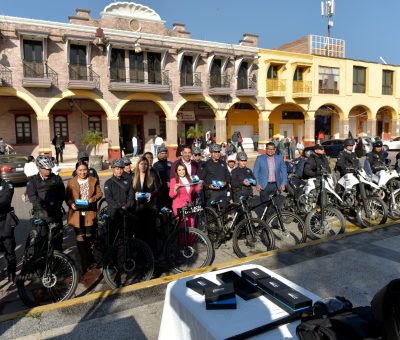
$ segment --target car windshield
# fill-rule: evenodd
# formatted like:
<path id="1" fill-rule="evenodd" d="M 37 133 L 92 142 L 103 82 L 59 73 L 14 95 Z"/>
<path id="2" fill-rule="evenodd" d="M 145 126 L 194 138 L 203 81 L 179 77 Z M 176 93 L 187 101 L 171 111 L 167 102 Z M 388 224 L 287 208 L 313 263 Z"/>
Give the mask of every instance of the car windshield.
<path id="1" fill-rule="evenodd" d="M 0 159 L 0 164 L 4 164 L 21 163 L 26 163 L 27 161 L 27 157 L 21 156 L 1 156 Z"/>

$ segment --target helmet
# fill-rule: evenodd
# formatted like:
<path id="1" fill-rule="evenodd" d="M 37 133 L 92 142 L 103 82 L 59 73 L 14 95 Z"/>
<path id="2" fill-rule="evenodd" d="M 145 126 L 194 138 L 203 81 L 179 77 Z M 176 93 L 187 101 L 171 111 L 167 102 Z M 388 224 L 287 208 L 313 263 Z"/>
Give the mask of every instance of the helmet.
<path id="1" fill-rule="evenodd" d="M 122 159 L 124 163 L 125 166 L 130 165 L 132 164 L 130 159 L 127 157 L 123 157 Z"/>
<path id="2" fill-rule="evenodd" d="M 350 146 L 354 146 L 355 144 L 355 143 L 354 139 L 350 138 L 346 139 L 345 139 L 344 143 L 344 147 Z"/>
<path id="3" fill-rule="evenodd" d="M 210 147 L 210 152 L 221 152 L 221 146 L 218 144 L 212 144 Z"/>
<path id="4" fill-rule="evenodd" d="M 200 148 L 199 147 L 195 147 L 194 149 L 193 147 L 193 154 L 201 154 L 202 152 Z"/>
<path id="5" fill-rule="evenodd" d="M 78 154 L 78 160 L 88 160 L 89 157 L 87 152 L 85 151 L 80 151 Z"/>
<path id="6" fill-rule="evenodd" d="M 39 155 L 36 160 L 36 165 L 40 168 L 46 169 L 49 170 L 53 168 L 55 166 L 53 162 L 49 156 L 45 155 Z"/>
<path id="7" fill-rule="evenodd" d="M 374 148 L 379 147 L 383 147 L 383 144 L 381 140 L 377 140 L 379 141 L 375 141 L 373 144 L 373 146 Z"/>
<path id="8" fill-rule="evenodd" d="M 123 168 L 125 167 L 125 163 L 124 163 L 123 159 L 119 158 L 121 159 L 116 159 L 112 161 L 112 163 L 111 167 L 113 168 L 117 167 L 119 168 Z"/>
<path id="9" fill-rule="evenodd" d="M 237 155 L 237 160 L 243 161 L 247 161 L 248 158 L 246 153 L 244 152 L 238 152 Z"/>

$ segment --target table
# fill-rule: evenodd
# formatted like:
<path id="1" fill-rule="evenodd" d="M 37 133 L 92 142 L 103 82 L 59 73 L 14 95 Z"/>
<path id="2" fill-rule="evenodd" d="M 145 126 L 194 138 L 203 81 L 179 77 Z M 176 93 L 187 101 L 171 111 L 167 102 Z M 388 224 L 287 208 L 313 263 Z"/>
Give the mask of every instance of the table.
<path id="1" fill-rule="evenodd" d="M 220 285 L 216 278 L 216 274 L 231 270 L 240 275 L 242 270 L 257 268 L 262 270 L 315 301 L 319 300 L 318 296 L 288 280 L 261 266 L 252 264 L 246 264 L 240 266 L 207 273 L 182 279 L 169 283 L 167 287 L 159 335 L 159 340 L 184 339 L 223 339 L 241 333 L 289 315 L 285 311 L 263 296 L 246 301 L 237 296 L 237 310 L 206 310 L 204 296 L 186 287 L 186 281 L 201 276 Z M 296 321 L 277 328 L 268 332 L 268 339 L 297 339 L 295 330 L 300 321 Z M 254 339 L 266 339 L 266 333 L 251 338 Z"/>

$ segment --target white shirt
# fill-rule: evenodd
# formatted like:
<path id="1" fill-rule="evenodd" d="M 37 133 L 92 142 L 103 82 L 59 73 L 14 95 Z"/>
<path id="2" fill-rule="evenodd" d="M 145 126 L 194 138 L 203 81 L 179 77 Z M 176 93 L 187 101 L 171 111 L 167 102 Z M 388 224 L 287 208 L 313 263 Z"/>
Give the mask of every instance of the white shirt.
<path id="1" fill-rule="evenodd" d="M 132 137 L 132 146 L 135 147 L 137 146 L 137 139 L 134 135 L 134 137 Z"/>
<path id="2" fill-rule="evenodd" d="M 191 167 L 191 159 L 187 164 L 182 158 L 182 162 L 184 166 L 185 165 L 187 169 L 187 173 L 190 175 L 192 174 L 191 169 L 192 165 Z"/>
<path id="3" fill-rule="evenodd" d="M 25 163 L 24 168 L 24 172 L 27 177 L 30 177 L 36 175 L 39 171 L 35 163 L 33 162 L 28 162 L 30 163 Z"/>
<path id="4" fill-rule="evenodd" d="M 181 182 L 182 182 L 188 194 L 190 191 L 190 184 L 187 178 L 185 177 L 179 177 Z"/>
<path id="5" fill-rule="evenodd" d="M 156 145 L 160 145 L 159 146 L 163 144 L 163 139 L 160 137 L 156 137 L 154 144 Z"/>

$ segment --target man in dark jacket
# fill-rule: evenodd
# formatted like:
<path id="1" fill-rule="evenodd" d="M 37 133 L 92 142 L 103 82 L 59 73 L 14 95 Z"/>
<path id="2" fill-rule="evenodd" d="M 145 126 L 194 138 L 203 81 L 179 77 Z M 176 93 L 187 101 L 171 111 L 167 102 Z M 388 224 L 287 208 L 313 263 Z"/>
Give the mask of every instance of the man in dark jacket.
<path id="1" fill-rule="evenodd" d="M 14 233 L 14 228 L 16 225 L 16 219 L 14 218 L 13 209 L 11 206 L 11 204 L 14 192 L 14 188 L 11 182 L 6 181 L 0 178 L 0 252 L 4 252 L 4 256 L 6 260 L 7 264 L 7 273 L 9 281 L 14 282 L 16 277 L 16 258 L 15 249 L 16 245 Z"/>
<path id="2" fill-rule="evenodd" d="M 322 169 L 327 172 L 331 174 L 331 168 L 330 170 L 329 162 L 325 154 L 325 148 L 321 145 L 316 145 L 314 148 L 314 152 L 309 156 L 305 162 L 303 172 L 303 178 L 306 179 L 320 177 L 322 174 Z"/>
<path id="3" fill-rule="evenodd" d="M 368 174 L 374 173 L 372 174 L 374 174 L 378 172 L 379 171 L 384 170 L 386 169 L 386 165 L 385 158 L 383 154 L 384 153 L 383 149 L 383 145 L 382 141 L 377 141 L 373 143 L 373 148 L 372 152 L 368 153 L 365 160 L 364 164 L 364 168 Z"/>
<path id="4" fill-rule="evenodd" d="M 63 151 L 65 147 L 65 143 L 63 139 L 61 137 L 59 132 L 58 134 L 57 132 L 56 137 L 53 138 L 52 143 L 55 147 L 56 155 L 56 162 L 58 166 L 59 162 L 60 159 L 63 164 Z"/>
<path id="5" fill-rule="evenodd" d="M 341 177 L 348 173 L 350 173 L 354 172 L 354 169 L 359 168 L 360 164 L 358 159 L 356 155 L 353 151 L 353 149 L 355 144 L 354 139 L 347 138 L 344 142 L 344 150 L 339 153 L 337 160 L 336 167 L 337 171 L 339 171 Z"/>
<path id="6" fill-rule="evenodd" d="M 233 197 L 233 202 L 240 202 L 240 196 L 244 195 L 247 196 L 251 196 L 253 191 L 252 189 L 252 185 L 256 185 L 255 178 L 253 174 L 252 170 L 247 167 L 247 156 L 244 152 L 240 152 L 237 155 L 238 165 L 239 166 L 232 170 L 231 175 L 232 176 L 231 185 Z"/>
<path id="7" fill-rule="evenodd" d="M 161 185 L 159 193 L 159 197 L 157 203 L 160 208 L 165 207 L 172 208 L 172 200 L 169 196 L 169 187 L 170 181 L 171 163 L 168 159 L 168 149 L 164 146 L 160 146 L 158 149 L 158 155 L 157 153 L 158 160 L 153 166 L 154 171 L 157 173 L 161 181 Z"/>

